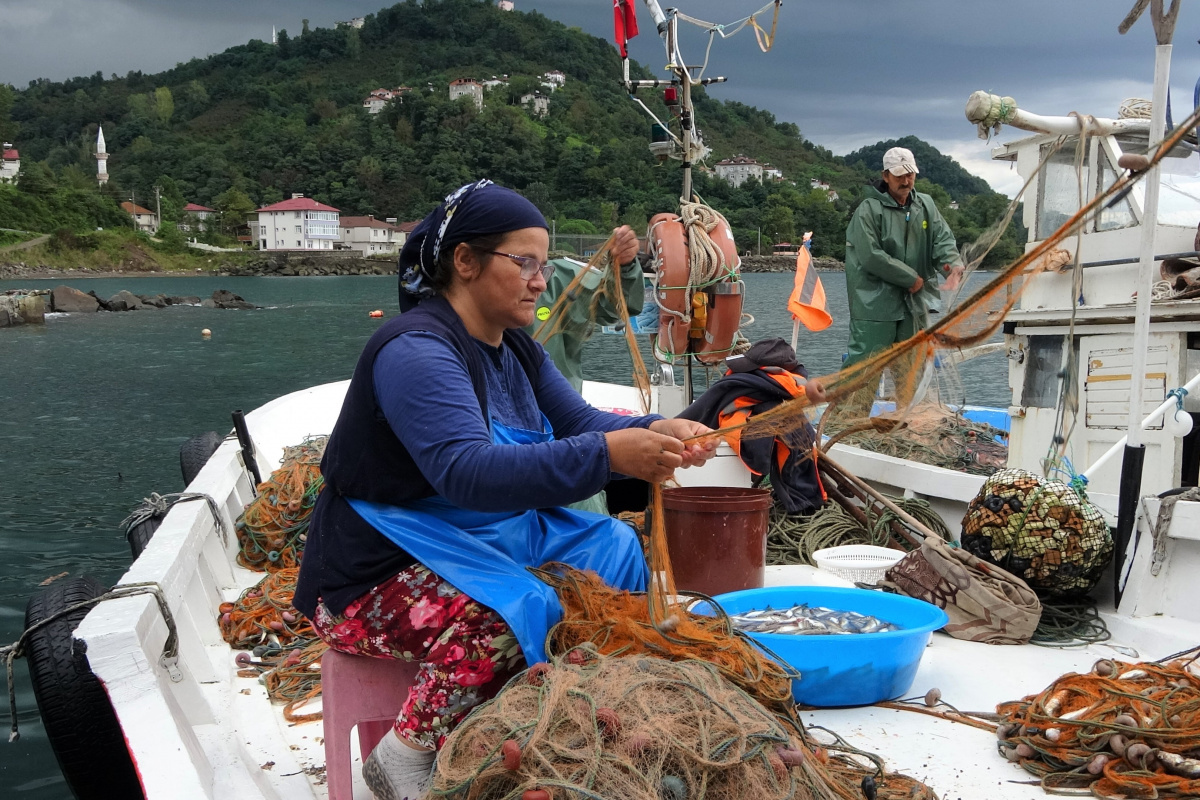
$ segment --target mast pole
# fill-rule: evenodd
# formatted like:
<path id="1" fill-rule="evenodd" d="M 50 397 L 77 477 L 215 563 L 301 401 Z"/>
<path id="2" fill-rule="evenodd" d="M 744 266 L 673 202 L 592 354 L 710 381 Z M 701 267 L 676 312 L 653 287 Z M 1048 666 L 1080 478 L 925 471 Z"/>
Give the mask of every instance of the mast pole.
<path id="1" fill-rule="evenodd" d="M 1151 310 L 1151 300 L 1155 266 L 1154 253 L 1160 183 L 1160 167 L 1156 164 L 1146 175 L 1146 190 L 1141 225 L 1141 243 L 1134 325 L 1130 395 L 1126 445 L 1124 449 L 1119 488 L 1118 520 L 1114 557 L 1114 601 L 1119 606 L 1124 589 L 1122 577 L 1128 544 L 1133 533 L 1140 496 L 1145 449 L 1141 423 Z M 1160 36 L 1155 51 L 1155 69 L 1149 137 L 1150 146 L 1162 142 L 1165 135 L 1167 94 L 1172 47 L 1169 36 Z"/>

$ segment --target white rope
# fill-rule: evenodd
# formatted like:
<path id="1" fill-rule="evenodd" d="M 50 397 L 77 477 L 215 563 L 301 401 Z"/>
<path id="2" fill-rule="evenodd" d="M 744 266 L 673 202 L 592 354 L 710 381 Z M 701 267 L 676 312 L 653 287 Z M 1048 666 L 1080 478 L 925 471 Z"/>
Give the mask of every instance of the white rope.
<path id="1" fill-rule="evenodd" d="M 1123 119 L 1150 119 L 1152 115 L 1152 101 L 1142 98 L 1128 98 L 1122 101 L 1118 109 L 1118 118 Z"/>

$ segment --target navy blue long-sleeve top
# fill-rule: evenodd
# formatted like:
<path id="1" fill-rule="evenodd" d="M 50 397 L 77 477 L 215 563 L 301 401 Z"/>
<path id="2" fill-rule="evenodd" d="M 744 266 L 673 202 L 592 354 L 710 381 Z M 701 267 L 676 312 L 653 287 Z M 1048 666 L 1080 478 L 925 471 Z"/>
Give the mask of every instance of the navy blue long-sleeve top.
<path id="1" fill-rule="evenodd" d="M 612 476 L 604 433 L 632 427 L 647 427 L 660 416 L 628 417 L 601 411 L 587 404 L 545 355 L 534 387 L 511 350 L 472 340 L 484 356 L 489 416 L 507 426 L 542 432 L 544 414 L 554 431 L 554 441 L 536 444 L 493 445 L 489 425 L 483 416 L 469 375 L 451 344 L 435 334 L 414 330 L 395 337 L 380 350 L 373 368 L 373 382 L 377 401 L 389 425 L 437 493 L 460 508 L 483 511 L 515 511 L 564 505 L 582 500 L 600 491 Z"/>

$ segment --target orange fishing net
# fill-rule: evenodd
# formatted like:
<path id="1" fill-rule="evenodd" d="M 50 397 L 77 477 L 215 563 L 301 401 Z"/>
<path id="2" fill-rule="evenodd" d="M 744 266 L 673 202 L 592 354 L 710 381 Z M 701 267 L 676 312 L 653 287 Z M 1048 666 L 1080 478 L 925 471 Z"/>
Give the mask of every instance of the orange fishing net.
<path id="1" fill-rule="evenodd" d="M 292 567 L 273 572 L 242 594 L 235 603 L 221 603 L 218 622 L 224 640 L 234 649 L 253 651 L 237 655 L 239 677 L 259 677 L 272 699 L 285 703 L 284 716 L 290 722 L 302 722 L 320 719 L 320 714 L 295 714 L 297 708 L 320 694 L 319 659 L 328 646 L 317 637 L 309 621 L 291 605 L 299 570 Z"/>
<path id="2" fill-rule="evenodd" d="M 1041 693 L 996 707 L 1003 722 L 998 731 L 1000 753 L 1040 778 L 1047 791 L 1059 793 L 1080 789 L 1100 798 L 1173 798 L 1200 797 L 1200 694 L 1200 676 L 1192 658 L 1159 663 L 1130 663 L 1108 660 L 1098 661 L 1089 674 L 1064 674 Z"/>
<path id="3" fill-rule="evenodd" d="M 270 572 L 298 567 L 306 536 L 311 513 L 323 484 L 319 466 L 328 436 L 307 439 L 297 446 L 286 448 L 281 466 L 257 487 L 257 495 L 235 524 L 239 545 L 238 563 L 247 569 Z"/>

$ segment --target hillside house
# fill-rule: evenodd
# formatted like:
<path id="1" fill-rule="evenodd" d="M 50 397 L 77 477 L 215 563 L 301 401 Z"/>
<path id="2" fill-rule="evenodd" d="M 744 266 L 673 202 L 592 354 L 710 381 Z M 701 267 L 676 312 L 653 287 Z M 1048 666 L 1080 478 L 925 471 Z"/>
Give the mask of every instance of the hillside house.
<path id="1" fill-rule="evenodd" d="M 500 11 L 513 11 L 515 7 L 513 0 L 498 0 L 497 4 Z"/>
<path id="2" fill-rule="evenodd" d="M 472 79 L 457 79 L 449 83 L 449 99 L 452 101 L 460 97 L 467 96 L 471 97 L 475 103 L 477 109 L 481 110 L 483 105 L 483 85 Z"/>
<path id="3" fill-rule="evenodd" d="M 20 160 L 18 151 L 14 149 L 12 143 L 4 142 L 0 147 L 0 183 L 14 183 L 17 181 L 20 169 Z"/>
<path id="4" fill-rule="evenodd" d="M 763 174 L 763 179 L 766 180 L 783 181 L 783 174 L 781 170 L 768 163 L 762 164 Z"/>
<path id="5" fill-rule="evenodd" d="M 412 91 L 410 87 L 402 86 L 395 89 L 380 88 L 373 91 L 363 100 L 362 106 L 370 114 L 376 114 L 381 112 L 389 102 L 395 100 L 402 103 L 404 95 Z"/>
<path id="6" fill-rule="evenodd" d="M 554 70 L 545 73 L 541 76 L 542 82 L 542 86 L 548 88 L 553 91 L 564 86 L 566 81 L 566 77 L 564 73 L 558 70 Z"/>
<path id="7" fill-rule="evenodd" d="M 341 232 L 340 243 L 345 248 L 356 250 L 364 256 L 377 255 L 393 255 L 398 253 L 406 237 L 396 224 L 396 219 L 379 220 L 368 214 L 368 216 L 348 216 L 340 218 L 339 227 Z"/>
<path id="8" fill-rule="evenodd" d="M 345 27 L 349 28 L 360 29 L 365 25 L 365 17 L 355 17 L 350 20 L 344 21 L 338 21 L 335 23 L 336 27 L 341 28 Z"/>
<path id="9" fill-rule="evenodd" d="M 144 208 L 130 201 L 125 201 L 120 204 L 120 208 L 132 217 L 137 230 L 153 235 L 157 233 L 159 226 L 158 217 L 154 212 Z"/>
<path id="10" fill-rule="evenodd" d="M 487 92 L 501 86 L 508 86 L 508 75 L 503 75 L 499 77 L 493 75 L 490 79 L 483 81 L 482 85 Z"/>
<path id="11" fill-rule="evenodd" d="M 751 158 L 742 155 L 738 155 L 732 158 L 720 161 L 715 165 L 715 169 L 717 177 L 735 186 L 739 186 L 747 180 L 753 178 L 761 181 L 763 177 L 763 165 Z"/>
<path id="12" fill-rule="evenodd" d="M 180 231 L 189 232 L 193 230 L 200 231 L 209 230 L 211 225 L 216 221 L 217 212 L 213 209 L 194 203 L 188 203 L 183 210 L 183 220 L 176 224 Z"/>
<path id="13" fill-rule="evenodd" d="M 339 221 L 340 213 L 338 209 L 320 203 L 301 194 L 293 194 L 290 199 L 257 209 L 257 225 L 253 226 L 260 250 L 332 250 L 340 237 Z"/>
<path id="14" fill-rule="evenodd" d="M 549 97 L 539 92 L 535 91 L 524 95 L 519 99 L 522 106 L 527 108 L 531 113 L 538 117 L 544 117 L 548 115 L 549 111 Z"/>

